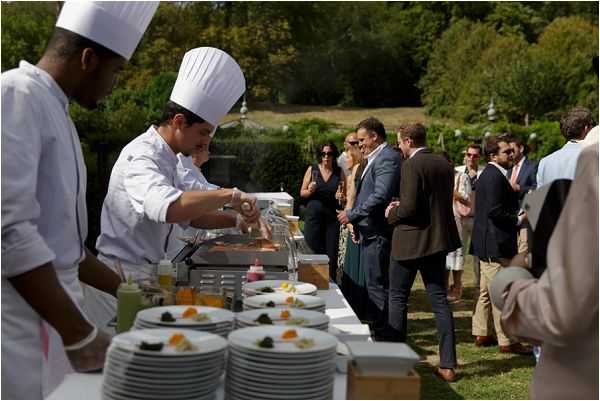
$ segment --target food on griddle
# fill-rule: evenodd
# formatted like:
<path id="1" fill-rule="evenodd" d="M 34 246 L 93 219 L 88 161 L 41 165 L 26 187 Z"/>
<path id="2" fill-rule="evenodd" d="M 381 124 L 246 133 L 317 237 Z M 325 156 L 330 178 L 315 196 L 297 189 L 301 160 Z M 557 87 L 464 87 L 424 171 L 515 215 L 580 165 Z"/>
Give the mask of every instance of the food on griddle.
<path id="1" fill-rule="evenodd" d="M 175 322 L 176 320 L 170 312 L 166 311 L 167 312 L 162 313 L 160 318 L 161 322 Z"/>
<path id="2" fill-rule="evenodd" d="M 273 324 L 273 322 L 272 320 L 267 313 L 263 313 L 262 315 L 261 313 L 255 321 L 259 323 L 260 324 Z"/>
<path id="3" fill-rule="evenodd" d="M 235 251 L 262 251 L 273 252 L 279 250 L 279 245 L 274 243 L 268 239 L 261 238 L 255 239 L 248 242 L 240 243 L 228 243 L 221 241 L 216 241 L 213 246 L 208 249 L 209 252 L 215 252 L 222 251 L 220 252 Z"/>
<path id="4" fill-rule="evenodd" d="M 261 340 L 257 341 L 256 344 L 258 347 L 265 348 L 274 348 L 274 341 L 272 337 L 266 336 Z"/>
<path id="5" fill-rule="evenodd" d="M 163 349 L 164 345 L 162 342 L 154 343 L 150 343 L 143 341 L 142 342 L 139 346 L 139 350 L 154 351 L 158 352 Z"/>

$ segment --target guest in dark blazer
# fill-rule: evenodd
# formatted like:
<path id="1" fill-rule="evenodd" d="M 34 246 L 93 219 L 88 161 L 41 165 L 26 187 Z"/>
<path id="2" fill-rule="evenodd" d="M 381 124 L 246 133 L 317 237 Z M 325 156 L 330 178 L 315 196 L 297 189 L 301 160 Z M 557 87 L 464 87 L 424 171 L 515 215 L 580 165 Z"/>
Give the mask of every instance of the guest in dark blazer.
<path id="1" fill-rule="evenodd" d="M 485 153 L 489 161 L 477 182 L 477 191 L 473 232 L 472 237 L 472 253 L 479 257 L 481 275 L 479 296 L 472 319 L 472 333 L 475 337 L 475 345 L 480 346 L 493 345 L 492 328 L 489 324 L 490 313 L 492 315 L 500 352 L 509 353 L 530 354 L 531 350 L 512 340 L 505 335 L 500 322 L 501 312 L 491 304 L 488 291 L 488 285 L 503 266 L 507 266 L 511 258 L 517 254 L 517 230 L 525 215 L 518 216 L 518 194 L 513 190 L 507 177 L 507 169 L 513 165 L 513 151 L 506 139 L 492 137 L 486 141 Z"/>
<path id="2" fill-rule="evenodd" d="M 446 270 L 445 263 L 446 255 L 460 247 L 461 243 L 454 218 L 452 205 L 454 180 L 454 169 L 442 156 L 434 154 L 426 147 L 426 128 L 419 123 L 402 125 L 397 132 L 398 144 L 406 159 L 403 164 L 400 186 L 400 200 L 391 203 L 386 210 L 388 222 L 394 226 L 390 264 L 390 324 L 397 334 L 397 341 L 405 342 L 407 329 L 407 303 L 416 274 L 420 271 L 435 315 L 439 341 L 440 365 L 435 372 L 446 381 L 453 381 L 455 376 L 456 358 L 454 323 L 452 312 L 446 298 L 445 274 Z"/>
<path id="3" fill-rule="evenodd" d="M 520 203 L 528 192 L 536 189 L 536 178 L 538 163 L 527 158 L 527 154 L 528 150 L 526 145 L 520 137 L 511 137 L 507 140 L 513 152 L 513 166 L 507 170 L 507 176 L 514 191 L 518 193 L 518 199 Z"/>
<path id="4" fill-rule="evenodd" d="M 388 325 L 388 273 L 391 235 L 393 230 L 387 224 L 384 212 L 393 195 L 398 194 L 401 160 L 399 153 L 386 143 L 386 134 L 383 124 L 378 120 L 372 117 L 359 123 L 357 127 L 357 135 L 360 149 L 363 154 L 363 162 L 356 173 L 356 197 L 353 208 L 338 212 L 338 220 L 343 224 L 352 223 L 357 239 L 360 243 L 360 263 L 365 272 L 368 297 L 373 306 L 371 314 L 374 321 L 373 326 L 375 340 L 389 340 L 391 331 Z"/>

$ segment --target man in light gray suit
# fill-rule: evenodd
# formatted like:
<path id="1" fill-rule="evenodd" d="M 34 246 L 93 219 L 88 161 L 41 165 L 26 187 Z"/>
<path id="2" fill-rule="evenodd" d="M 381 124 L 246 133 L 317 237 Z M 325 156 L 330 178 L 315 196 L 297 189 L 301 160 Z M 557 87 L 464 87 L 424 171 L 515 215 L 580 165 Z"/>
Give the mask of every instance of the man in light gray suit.
<path id="1" fill-rule="evenodd" d="M 392 227 L 388 225 L 385 216 L 385 209 L 393 197 L 399 193 L 400 168 L 402 159 L 399 153 L 386 143 L 386 134 L 383 124 L 375 118 L 371 117 L 358 124 L 356 133 L 364 159 L 356 174 L 356 199 L 353 208 L 338 212 L 338 220 L 343 224 L 352 223 L 356 237 L 360 242 L 360 267 L 365 270 L 367 291 L 370 300 L 374 306 L 374 339 L 379 341 L 394 340 L 388 324 L 388 296 L 389 282 L 388 273 Z"/>

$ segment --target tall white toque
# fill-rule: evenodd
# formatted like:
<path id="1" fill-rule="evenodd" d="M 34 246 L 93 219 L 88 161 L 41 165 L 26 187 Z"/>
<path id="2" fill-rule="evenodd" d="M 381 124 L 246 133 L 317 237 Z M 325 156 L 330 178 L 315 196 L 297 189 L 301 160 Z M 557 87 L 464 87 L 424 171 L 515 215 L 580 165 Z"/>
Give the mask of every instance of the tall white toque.
<path id="1" fill-rule="evenodd" d="M 246 90 L 245 79 L 241 68 L 231 56 L 222 50 L 210 47 L 200 47 L 188 51 L 184 56 L 179 71 L 177 79 L 170 97 L 171 101 L 201 117 L 216 128 L 222 119 Z M 210 136 L 214 136 L 214 129 Z"/>
<path id="2" fill-rule="evenodd" d="M 158 6 L 159 1 L 79 1 L 74 0 L 65 2 L 55 26 L 68 30 L 93 41 L 113 51 L 129 61 L 133 53 L 150 22 Z"/>

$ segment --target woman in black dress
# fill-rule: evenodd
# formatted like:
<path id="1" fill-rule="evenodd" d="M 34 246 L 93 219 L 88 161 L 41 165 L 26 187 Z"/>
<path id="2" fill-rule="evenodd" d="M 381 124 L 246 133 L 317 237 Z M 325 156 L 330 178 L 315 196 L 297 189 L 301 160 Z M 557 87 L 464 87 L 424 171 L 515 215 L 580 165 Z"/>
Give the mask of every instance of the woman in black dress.
<path id="1" fill-rule="evenodd" d="M 330 280 L 335 282 L 336 278 L 339 238 L 339 224 L 336 211 L 342 209 L 335 193 L 345 194 L 345 177 L 337 163 L 338 149 L 332 142 L 327 142 L 319 147 L 320 151 L 319 163 L 308 167 L 303 180 L 300 195 L 306 202 L 306 207 L 304 215 L 304 230 L 305 240 L 307 244 L 315 254 L 327 254 L 329 258 L 329 264 Z"/>

